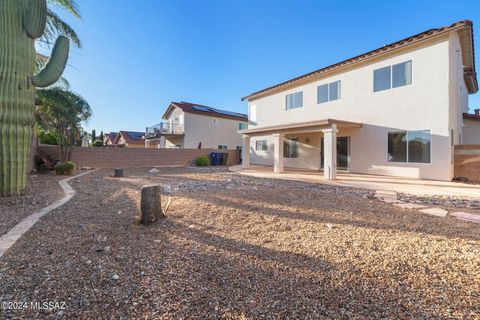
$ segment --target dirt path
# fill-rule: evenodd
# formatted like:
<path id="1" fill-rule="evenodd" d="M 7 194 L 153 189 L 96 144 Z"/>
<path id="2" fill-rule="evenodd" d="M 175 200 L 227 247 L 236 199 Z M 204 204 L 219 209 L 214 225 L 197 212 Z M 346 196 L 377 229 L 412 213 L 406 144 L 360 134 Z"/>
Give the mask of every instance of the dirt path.
<path id="1" fill-rule="evenodd" d="M 69 203 L 45 216 L 0 259 L 0 301 L 50 301 L 65 302 L 66 310 L 0 310 L 0 317 L 55 317 L 63 315 L 68 318 L 122 317 L 135 318 L 261 318 L 265 317 L 315 319 L 322 318 L 453 318 L 474 319 L 480 312 L 480 226 L 448 217 L 443 219 L 399 209 L 372 199 L 367 191 L 240 176 L 230 172 L 174 168 L 166 168 L 153 175 L 142 169 L 126 171 L 126 178 L 112 179 L 109 170 L 98 171 L 71 182 L 78 193 Z M 141 185 L 159 182 L 172 201 L 166 220 L 150 228 L 133 224 Z"/>

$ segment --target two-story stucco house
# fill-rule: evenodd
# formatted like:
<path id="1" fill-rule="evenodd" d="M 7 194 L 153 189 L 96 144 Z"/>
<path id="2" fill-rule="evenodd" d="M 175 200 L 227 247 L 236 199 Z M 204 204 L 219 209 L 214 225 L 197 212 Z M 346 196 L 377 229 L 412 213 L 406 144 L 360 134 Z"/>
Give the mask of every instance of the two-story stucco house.
<path id="1" fill-rule="evenodd" d="M 246 128 L 248 119 L 247 115 L 187 102 L 171 102 L 162 117 L 163 122 L 151 127 L 147 127 L 145 135 L 145 148 L 201 148 L 224 149 L 240 149 L 242 145 L 242 138 L 238 131 Z"/>
<path id="2" fill-rule="evenodd" d="M 346 170 L 350 172 L 443 180 L 452 180 L 454 173 L 454 144 L 461 144 L 466 140 L 463 125 L 463 113 L 468 112 L 468 95 L 478 90 L 474 59 L 472 21 L 461 21 L 446 27 L 432 29 L 352 58 L 253 93 L 242 99 L 248 101 L 249 119 L 248 129 L 240 131 L 244 139 L 244 167 L 254 164 L 272 165 L 275 172 L 283 172 L 284 167 L 305 168 L 324 171 L 325 179 L 335 179 L 337 170 Z"/>

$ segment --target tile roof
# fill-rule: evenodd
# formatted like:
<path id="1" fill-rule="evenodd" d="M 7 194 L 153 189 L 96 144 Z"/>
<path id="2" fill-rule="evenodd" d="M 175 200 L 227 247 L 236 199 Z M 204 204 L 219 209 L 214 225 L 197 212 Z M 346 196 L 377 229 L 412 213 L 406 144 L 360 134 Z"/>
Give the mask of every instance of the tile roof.
<path id="1" fill-rule="evenodd" d="M 480 114 L 473 114 L 463 113 L 463 118 L 465 119 L 469 119 L 480 120 Z"/>
<path id="2" fill-rule="evenodd" d="M 245 114 L 238 113 L 220 109 L 215 108 L 203 105 L 193 103 L 181 101 L 182 102 L 171 102 L 169 106 L 165 112 L 162 118 L 165 119 L 168 115 L 171 110 L 172 110 L 171 106 L 177 107 L 183 110 L 184 112 L 189 113 L 197 114 L 219 118 L 223 118 L 227 119 L 247 122 L 249 117 Z"/>
<path id="3" fill-rule="evenodd" d="M 121 135 L 125 140 L 127 144 L 144 144 L 144 140 L 143 136 L 146 134 L 143 132 L 125 131 L 121 130 L 117 136 L 115 140 L 116 145 Z"/>
<path id="4" fill-rule="evenodd" d="M 106 133 L 105 136 L 106 137 L 113 143 L 115 140 L 118 134 L 117 132 L 109 132 L 111 133 Z"/>
<path id="5" fill-rule="evenodd" d="M 473 23 L 468 20 L 462 20 L 451 25 L 435 29 L 431 29 L 390 44 L 384 46 L 357 56 L 348 59 L 303 75 L 281 83 L 255 92 L 242 98 L 242 100 L 248 100 L 271 94 L 278 91 L 283 88 L 298 82 L 308 82 L 309 80 L 313 80 L 326 73 L 375 57 L 412 44 L 432 38 L 441 34 L 447 33 L 453 30 L 465 28 L 470 28 L 471 32 L 470 38 L 471 36 L 472 65 L 471 70 L 465 70 L 465 75 L 472 77 L 474 82 L 472 91 L 475 92 L 478 90 L 475 68 L 473 46 Z"/>

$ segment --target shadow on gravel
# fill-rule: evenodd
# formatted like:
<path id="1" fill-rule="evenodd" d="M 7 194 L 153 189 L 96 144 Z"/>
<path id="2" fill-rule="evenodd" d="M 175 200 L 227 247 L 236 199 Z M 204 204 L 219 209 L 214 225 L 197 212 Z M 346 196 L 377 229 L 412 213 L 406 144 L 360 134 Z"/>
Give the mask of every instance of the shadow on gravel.
<path id="1" fill-rule="evenodd" d="M 450 238 L 459 238 L 475 240 L 480 240 L 480 226 L 470 223 L 457 220 L 459 219 L 431 217 L 414 210 L 401 210 L 388 204 L 376 203 L 370 203 L 375 200 L 345 198 L 332 206 L 331 200 L 324 196 L 325 201 L 317 203 L 315 206 L 309 205 L 305 201 L 297 203 L 295 199 L 286 199 L 282 193 L 275 196 L 259 198 L 253 193 L 247 198 L 234 192 L 228 192 L 220 195 L 213 193 L 192 193 L 187 196 L 200 201 L 206 201 L 214 205 L 223 206 L 270 216 L 310 222 L 337 224 L 381 230 L 387 230 L 419 233 Z M 276 206 L 292 207 L 292 210 L 272 208 Z"/>

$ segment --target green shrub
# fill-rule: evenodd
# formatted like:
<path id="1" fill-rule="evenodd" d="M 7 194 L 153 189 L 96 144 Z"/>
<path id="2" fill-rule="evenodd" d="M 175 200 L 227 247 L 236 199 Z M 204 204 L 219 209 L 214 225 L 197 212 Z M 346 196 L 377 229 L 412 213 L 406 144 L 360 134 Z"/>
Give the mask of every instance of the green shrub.
<path id="1" fill-rule="evenodd" d="M 206 166 L 210 165 L 210 160 L 208 156 L 200 156 L 195 160 L 195 164 L 198 166 Z"/>
<path id="2" fill-rule="evenodd" d="M 58 145 L 58 140 L 59 136 L 58 132 L 54 131 L 49 131 L 43 132 L 43 131 L 39 133 L 38 137 L 40 141 L 40 143 L 44 144 L 53 145 Z"/>
<path id="3" fill-rule="evenodd" d="M 56 174 L 61 175 L 73 175 L 76 168 L 76 166 L 73 162 L 67 161 L 68 162 L 59 163 L 55 165 L 55 170 Z"/>
<path id="4" fill-rule="evenodd" d="M 95 140 L 92 144 L 93 147 L 103 147 L 103 141 L 99 140 Z"/>

